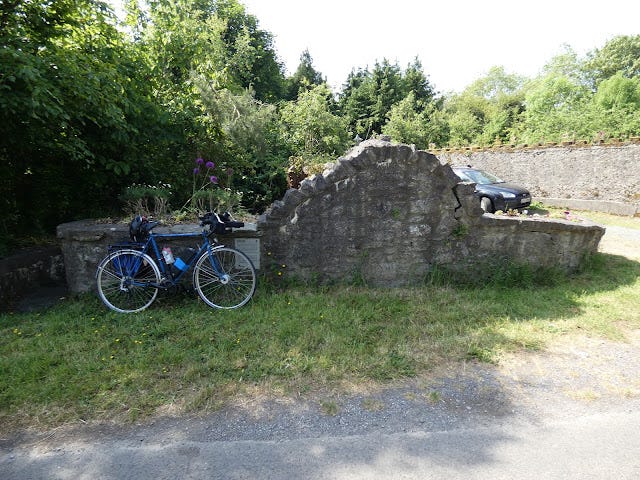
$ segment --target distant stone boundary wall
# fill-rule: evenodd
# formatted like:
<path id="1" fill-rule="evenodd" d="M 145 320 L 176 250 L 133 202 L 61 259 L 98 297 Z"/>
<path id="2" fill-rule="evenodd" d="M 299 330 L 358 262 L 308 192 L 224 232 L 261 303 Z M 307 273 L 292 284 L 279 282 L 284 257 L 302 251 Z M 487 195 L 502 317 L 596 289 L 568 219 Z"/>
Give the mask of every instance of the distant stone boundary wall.
<path id="1" fill-rule="evenodd" d="M 640 214 L 640 143 L 634 140 L 626 143 L 616 143 L 599 145 L 577 144 L 529 147 L 504 147 L 488 149 L 471 148 L 463 150 L 442 149 L 432 151 L 440 160 L 455 165 L 469 165 L 490 171 L 505 180 L 520 184 L 528 188 L 536 200 L 553 199 L 554 205 L 565 206 L 575 205 L 590 209 L 622 214 Z M 586 201 L 590 203 L 571 203 L 576 200 Z"/>

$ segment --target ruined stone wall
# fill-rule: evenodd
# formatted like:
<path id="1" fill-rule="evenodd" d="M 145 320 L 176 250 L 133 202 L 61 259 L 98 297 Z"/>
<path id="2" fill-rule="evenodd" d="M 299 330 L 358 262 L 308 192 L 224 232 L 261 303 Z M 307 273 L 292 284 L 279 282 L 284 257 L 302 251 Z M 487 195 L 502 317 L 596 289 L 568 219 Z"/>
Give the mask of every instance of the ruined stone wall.
<path id="1" fill-rule="evenodd" d="M 577 267 L 586 254 L 595 252 L 605 229 L 593 224 L 537 218 L 484 215 L 475 196 L 473 183 L 461 183 L 446 162 L 427 152 L 381 140 L 370 140 L 351 150 L 328 167 L 322 174 L 303 180 L 299 189 L 291 189 L 264 214 L 259 217 L 257 226 L 220 239 L 225 243 L 244 250 L 252 241 L 257 245 L 255 263 L 264 274 L 285 275 L 318 282 L 361 281 L 374 286 L 400 286 L 420 283 L 433 268 L 443 265 L 455 271 L 504 259 L 536 266 L 559 267 L 569 271 Z M 62 248 L 69 291 L 79 293 L 95 289 L 94 278 L 97 263 L 105 256 L 107 245 L 127 237 L 127 225 L 108 225 L 84 221 L 59 225 L 58 235 Z M 157 232 L 176 233 L 197 231 L 197 224 L 157 227 Z M 169 242 L 172 247 L 179 246 L 179 241 Z"/>
<path id="2" fill-rule="evenodd" d="M 473 193 L 473 185 L 460 183 L 448 164 L 430 153 L 380 140 L 371 140 L 353 149 L 323 172 L 302 182 L 299 189 L 290 189 L 282 201 L 276 202 L 259 220 L 258 226 L 262 234 L 262 256 L 286 270 L 286 274 L 322 282 L 358 279 L 373 285 L 392 286 L 418 283 L 435 265 L 446 265 L 455 268 L 502 257 L 537 266 L 556 266 L 570 270 L 577 266 L 586 253 L 595 252 L 604 230 L 596 225 L 578 225 L 563 221 L 551 221 L 484 215 Z"/>
<path id="3" fill-rule="evenodd" d="M 600 145 L 573 145 L 544 147 L 512 148 L 505 147 L 493 149 L 479 150 L 470 149 L 465 151 L 439 150 L 433 152 L 443 161 L 456 165 L 468 165 L 487 170 L 506 180 L 523 185 L 538 199 L 543 198 L 573 199 L 594 201 L 617 202 L 634 205 L 640 209 L 640 143 Z"/>

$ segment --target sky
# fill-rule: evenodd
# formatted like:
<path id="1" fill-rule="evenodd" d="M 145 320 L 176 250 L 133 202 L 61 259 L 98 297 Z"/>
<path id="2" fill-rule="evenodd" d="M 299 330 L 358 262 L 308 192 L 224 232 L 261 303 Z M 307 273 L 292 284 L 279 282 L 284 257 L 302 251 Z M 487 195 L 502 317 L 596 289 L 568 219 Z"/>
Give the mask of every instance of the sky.
<path id="1" fill-rule="evenodd" d="M 507 73 L 535 77 L 554 56 L 563 52 L 566 44 L 582 56 L 618 35 L 640 35 L 640 1 L 636 0 L 396 0 L 238 0 L 258 19 L 260 28 L 274 35 L 274 46 L 289 75 L 294 73 L 306 48 L 312 57 L 314 68 L 324 76 L 335 92 L 339 91 L 352 69 L 369 68 L 385 58 L 403 69 L 417 57 L 432 86 L 441 93 L 460 92 L 475 80 L 482 77 L 494 66 L 503 66 Z"/>

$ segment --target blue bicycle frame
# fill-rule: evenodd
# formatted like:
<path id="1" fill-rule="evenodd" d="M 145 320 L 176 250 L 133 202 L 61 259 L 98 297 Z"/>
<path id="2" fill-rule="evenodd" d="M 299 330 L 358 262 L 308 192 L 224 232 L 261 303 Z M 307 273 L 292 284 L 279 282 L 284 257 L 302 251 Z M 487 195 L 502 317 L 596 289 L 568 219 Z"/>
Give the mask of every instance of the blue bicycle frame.
<path id="1" fill-rule="evenodd" d="M 202 233 L 156 233 L 150 232 L 149 237 L 142 247 L 142 253 L 148 253 L 151 249 L 155 257 L 156 262 L 165 281 L 168 280 L 173 284 L 178 283 L 188 271 L 190 271 L 196 260 L 206 251 L 208 251 L 212 267 L 218 276 L 223 276 L 225 272 L 221 272 L 216 260 L 212 253 L 218 247 L 222 247 L 222 245 L 212 245 L 209 240 L 207 232 L 203 231 Z M 189 261 L 184 269 L 176 269 L 177 273 L 174 274 L 170 265 L 165 262 L 158 244 L 157 239 L 196 238 L 202 237 L 203 243 Z"/>

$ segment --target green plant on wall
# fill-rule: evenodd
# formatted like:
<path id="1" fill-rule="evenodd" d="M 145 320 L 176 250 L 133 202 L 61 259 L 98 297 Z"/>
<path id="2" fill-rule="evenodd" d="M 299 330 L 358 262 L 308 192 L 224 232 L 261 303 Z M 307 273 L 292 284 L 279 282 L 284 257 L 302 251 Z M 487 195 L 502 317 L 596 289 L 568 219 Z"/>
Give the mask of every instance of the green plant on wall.
<path id="1" fill-rule="evenodd" d="M 457 239 L 461 239 L 465 237 L 469 234 L 469 227 L 468 225 L 463 223 L 459 223 L 453 230 L 452 232 L 452 236 Z"/>
<path id="2" fill-rule="evenodd" d="M 134 214 L 153 215 L 158 216 L 167 214 L 169 210 L 169 200 L 172 193 L 170 184 L 165 184 L 161 183 L 157 185 L 134 184 L 126 188 L 119 198 L 125 204 L 124 209 L 127 214 Z"/>
<path id="3" fill-rule="evenodd" d="M 235 192 L 228 188 L 220 188 L 216 190 L 201 190 L 194 193 L 191 200 L 191 207 L 198 211 L 231 212 L 237 209 L 241 202 L 242 198 L 242 192 Z"/>
<path id="4" fill-rule="evenodd" d="M 199 156 L 195 161 L 196 166 L 193 169 L 192 194 L 180 210 L 184 210 L 188 206 L 193 210 L 198 212 L 209 211 L 215 211 L 219 212 L 226 211 L 232 212 L 239 207 L 242 199 L 242 192 L 234 191 L 231 187 L 233 173 L 233 169 L 227 168 L 224 172 L 225 179 L 224 182 L 225 186 L 221 185 L 220 178 L 214 174 L 216 166 L 212 161 L 206 161 Z"/>

